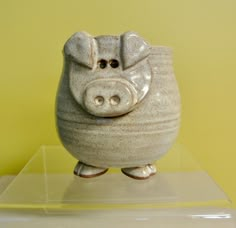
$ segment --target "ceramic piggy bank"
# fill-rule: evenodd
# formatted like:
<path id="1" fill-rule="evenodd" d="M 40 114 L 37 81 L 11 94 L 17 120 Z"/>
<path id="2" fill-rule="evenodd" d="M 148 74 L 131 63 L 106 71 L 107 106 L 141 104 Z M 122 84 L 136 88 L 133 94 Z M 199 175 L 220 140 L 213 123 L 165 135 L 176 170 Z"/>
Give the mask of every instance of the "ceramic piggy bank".
<path id="1" fill-rule="evenodd" d="M 167 152 L 173 143 L 177 135 L 180 121 L 180 97 L 172 66 L 172 56 L 171 49 L 161 46 L 149 46 L 140 36 L 133 32 L 127 32 L 119 36 L 106 35 L 94 37 L 84 32 L 78 32 L 71 36 L 64 46 L 64 68 L 58 89 L 56 105 L 56 117 L 58 133 L 63 145 L 73 156 L 79 160 L 74 170 L 75 175 L 88 178 L 100 175 L 106 172 L 109 167 L 119 167 L 126 176 L 138 179 L 146 179 L 156 173 L 155 161 Z"/>

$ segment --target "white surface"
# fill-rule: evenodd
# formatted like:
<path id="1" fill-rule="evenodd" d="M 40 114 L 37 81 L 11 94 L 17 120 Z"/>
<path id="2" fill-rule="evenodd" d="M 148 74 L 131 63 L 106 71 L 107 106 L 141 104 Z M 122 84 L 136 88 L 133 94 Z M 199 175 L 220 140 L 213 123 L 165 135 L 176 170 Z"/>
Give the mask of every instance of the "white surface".
<path id="1" fill-rule="evenodd" d="M 24 211 L 0 212 L 0 228 L 40 228 L 42 227 L 47 228 L 58 228 L 81 227 L 85 228 L 90 227 L 109 227 L 116 228 L 120 227 L 137 228 L 145 227 L 152 228 L 152 227 L 165 228 L 235 228 L 235 221 L 232 214 L 233 214 L 231 210 L 215 209 L 195 209 L 183 209 L 149 210 L 116 211 L 91 211 L 79 212 L 75 214 L 51 215 L 45 214 L 42 212 Z"/>

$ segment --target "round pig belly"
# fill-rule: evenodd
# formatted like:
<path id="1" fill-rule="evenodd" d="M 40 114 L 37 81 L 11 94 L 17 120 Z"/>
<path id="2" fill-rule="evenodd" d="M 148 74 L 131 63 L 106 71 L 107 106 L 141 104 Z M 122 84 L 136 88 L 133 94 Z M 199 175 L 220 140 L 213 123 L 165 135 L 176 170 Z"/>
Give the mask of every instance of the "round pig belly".
<path id="1" fill-rule="evenodd" d="M 96 123 L 90 123 L 92 124 L 73 122 L 58 118 L 57 121 L 59 135 L 66 149 L 77 159 L 87 164 L 100 167 L 132 167 L 152 163 L 166 153 L 174 142 L 178 132 L 179 122 L 179 118 L 173 118 L 168 120 L 156 121 L 143 121 L 135 122 L 130 119 L 130 122 L 118 124 L 116 118 L 101 119 Z"/>

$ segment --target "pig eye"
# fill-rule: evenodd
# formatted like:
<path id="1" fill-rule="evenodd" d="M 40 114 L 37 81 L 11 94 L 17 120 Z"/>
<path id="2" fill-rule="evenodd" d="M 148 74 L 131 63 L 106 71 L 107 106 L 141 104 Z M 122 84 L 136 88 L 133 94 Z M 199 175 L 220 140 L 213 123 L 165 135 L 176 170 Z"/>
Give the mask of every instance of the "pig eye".
<path id="1" fill-rule="evenodd" d="M 107 61 L 103 59 L 102 58 L 99 62 L 98 60 L 98 66 L 102 69 L 106 68 L 107 64 Z"/>
<path id="2" fill-rule="evenodd" d="M 113 68 L 117 68 L 119 66 L 119 62 L 117 60 L 113 59 L 109 61 L 110 66 Z"/>

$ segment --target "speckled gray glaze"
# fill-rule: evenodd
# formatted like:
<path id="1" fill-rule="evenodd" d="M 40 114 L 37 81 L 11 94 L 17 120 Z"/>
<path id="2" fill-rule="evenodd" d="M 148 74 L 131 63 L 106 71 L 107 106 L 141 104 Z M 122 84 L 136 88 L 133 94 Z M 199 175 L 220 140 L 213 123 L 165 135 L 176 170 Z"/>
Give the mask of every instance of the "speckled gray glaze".
<path id="1" fill-rule="evenodd" d="M 129 176 L 136 177 L 135 171 L 130 172 L 130 168 L 148 167 L 168 151 L 177 136 L 180 122 L 180 97 L 172 66 L 172 52 L 170 48 L 161 46 L 150 46 L 139 36 L 133 32 L 128 32 L 118 36 L 103 36 L 93 37 L 84 32 L 77 32 L 66 43 L 64 47 L 64 68 L 58 88 L 56 107 L 56 119 L 59 136 L 65 148 L 84 165 L 101 168 L 100 173 L 104 173 L 109 167 L 118 167 L 123 168 L 123 172 Z M 81 165 L 77 165 L 76 174 L 80 175 Z M 87 175 L 96 177 L 96 172 Z M 137 179 L 143 178 L 137 173 Z M 156 173 L 150 171 L 150 175 Z M 143 179 L 150 176 L 146 175 Z"/>

